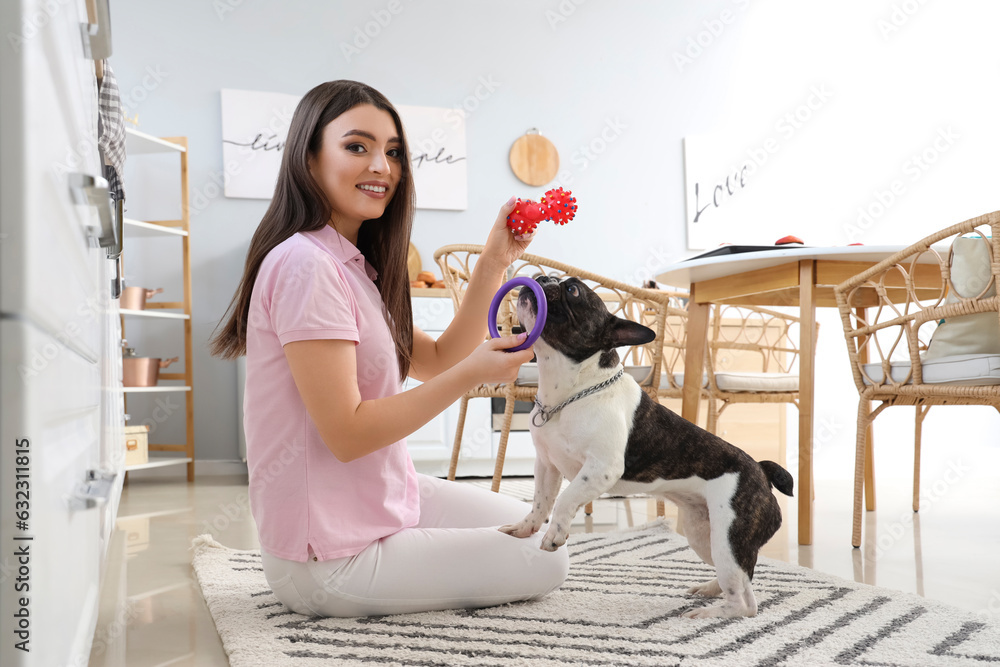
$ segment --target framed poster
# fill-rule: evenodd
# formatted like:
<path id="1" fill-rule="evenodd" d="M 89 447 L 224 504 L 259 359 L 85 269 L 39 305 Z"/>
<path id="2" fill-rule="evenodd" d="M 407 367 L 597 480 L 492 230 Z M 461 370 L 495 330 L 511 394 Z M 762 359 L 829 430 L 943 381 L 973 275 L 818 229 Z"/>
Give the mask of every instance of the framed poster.
<path id="1" fill-rule="evenodd" d="M 225 196 L 235 198 L 268 199 L 272 197 L 290 121 L 301 96 L 267 92 L 221 89 L 223 172 Z"/>
<path id="2" fill-rule="evenodd" d="M 684 159 L 686 226 L 689 249 L 700 250 L 712 248 L 722 243 L 731 243 L 746 235 L 744 228 L 749 223 L 744 204 L 746 190 L 751 184 L 758 165 L 753 159 L 752 152 L 742 150 L 743 142 L 720 136 L 685 136 L 683 143 Z"/>
<path id="3" fill-rule="evenodd" d="M 223 172 L 225 197 L 267 199 L 272 197 L 290 121 L 301 96 L 267 92 L 221 89 Z M 468 205 L 465 120 L 464 110 L 458 109 L 411 106 L 397 106 L 409 144 L 418 208 L 430 209 L 465 210 Z"/>
<path id="4" fill-rule="evenodd" d="M 417 208 L 428 209 L 463 210 L 468 209 L 468 201 L 466 139 L 464 110 L 433 107 L 397 106 L 407 137 L 411 154 L 411 162 L 417 196 Z"/>

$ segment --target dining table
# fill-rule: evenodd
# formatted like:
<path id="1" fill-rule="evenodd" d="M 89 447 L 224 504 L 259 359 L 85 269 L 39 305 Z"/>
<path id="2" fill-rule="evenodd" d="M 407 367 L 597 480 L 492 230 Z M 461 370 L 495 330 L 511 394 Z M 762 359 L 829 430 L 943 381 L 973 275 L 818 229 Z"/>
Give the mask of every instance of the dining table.
<path id="1" fill-rule="evenodd" d="M 856 245 L 831 247 L 726 245 L 673 263 L 655 277 L 659 284 L 689 290 L 687 342 L 685 352 L 685 368 L 700 368 L 704 362 L 710 311 L 713 304 L 798 308 L 801 322 L 799 334 L 798 471 L 796 490 L 798 502 L 798 545 L 812 545 L 814 508 L 813 451 L 816 333 L 816 308 L 837 307 L 833 290 L 836 285 L 905 249 L 902 245 Z M 696 423 L 702 390 L 700 373 L 685 373 L 682 398 L 682 417 Z M 875 508 L 872 433 L 869 427 L 866 445 L 865 493 L 867 510 Z M 940 289 L 940 275 L 935 259 L 928 257 L 926 265 L 918 267 L 919 279 L 925 280 L 929 290 Z M 865 318 L 865 307 L 862 303 L 855 311 L 859 317 Z M 866 348 L 858 354 L 866 355 Z"/>

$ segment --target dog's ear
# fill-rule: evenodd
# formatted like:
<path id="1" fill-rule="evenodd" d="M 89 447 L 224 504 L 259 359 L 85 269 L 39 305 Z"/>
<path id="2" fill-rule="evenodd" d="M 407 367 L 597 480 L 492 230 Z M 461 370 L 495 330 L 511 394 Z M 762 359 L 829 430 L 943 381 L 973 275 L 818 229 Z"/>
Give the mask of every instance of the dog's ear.
<path id="1" fill-rule="evenodd" d="M 655 332 L 651 329 L 643 325 L 616 316 L 612 334 L 613 347 L 621 347 L 646 344 L 654 340 L 656 336 Z"/>

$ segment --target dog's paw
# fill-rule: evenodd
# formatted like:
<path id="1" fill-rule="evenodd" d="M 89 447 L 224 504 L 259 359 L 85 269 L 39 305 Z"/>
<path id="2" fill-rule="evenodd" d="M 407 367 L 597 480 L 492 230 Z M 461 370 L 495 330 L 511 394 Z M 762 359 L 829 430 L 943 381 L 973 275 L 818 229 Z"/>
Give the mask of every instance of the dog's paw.
<path id="1" fill-rule="evenodd" d="M 515 524 L 509 524 L 499 527 L 499 531 L 519 538 L 526 538 L 538 532 L 539 526 L 526 520 L 520 522 Z"/>
<path id="2" fill-rule="evenodd" d="M 714 618 L 720 615 L 717 613 L 712 613 L 719 610 L 715 607 L 702 607 L 704 608 L 691 609 L 680 615 L 684 618 L 693 619 L 701 619 Z"/>
<path id="3" fill-rule="evenodd" d="M 722 594 L 722 590 L 716 578 L 711 581 L 692 587 L 685 592 L 689 595 L 697 595 L 707 597 L 717 597 Z"/>
<path id="4" fill-rule="evenodd" d="M 698 608 L 689 610 L 683 613 L 681 617 L 692 619 L 725 618 L 730 618 L 751 617 L 757 614 L 746 607 L 737 607 L 732 605 L 724 604 Z"/>
<path id="5" fill-rule="evenodd" d="M 559 533 L 550 529 L 543 537 L 541 543 L 541 549 L 552 552 L 556 551 L 558 548 L 566 543 L 568 535 L 564 533 Z"/>

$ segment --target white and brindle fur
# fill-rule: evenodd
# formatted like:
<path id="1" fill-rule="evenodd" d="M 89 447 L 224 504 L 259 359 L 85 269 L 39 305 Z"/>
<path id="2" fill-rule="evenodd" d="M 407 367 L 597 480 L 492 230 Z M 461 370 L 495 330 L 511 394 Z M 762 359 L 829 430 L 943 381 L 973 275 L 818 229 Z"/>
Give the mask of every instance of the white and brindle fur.
<path id="1" fill-rule="evenodd" d="M 691 423 L 652 400 L 627 373 L 622 378 L 598 392 L 572 402 L 540 426 L 536 425 L 537 405 L 532 412 L 531 432 L 536 450 L 535 490 L 532 510 L 521 522 L 501 527 L 501 531 L 521 538 L 536 533 L 551 516 L 541 547 L 552 552 L 566 543 L 570 523 L 580 508 L 605 493 L 625 495 L 643 493 L 671 500 L 681 508 L 685 533 L 693 550 L 707 563 L 716 567 L 717 578 L 689 589 L 688 593 L 711 597 L 723 595 L 723 604 L 689 610 L 683 615 L 693 618 L 754 616 L 758 610 L 751 584 L 759 550 L 781 525 L 781 514 L 771 486 L 791 496 L 793 479 L 780 465 L 769 461 L 759 463 L 731 444 Z M 548 318 L 534 347 L 539 371 L 538 399 L 548 410 L 614 376 L 620 367 L 617 347 L 647 343 L 656 336 L 650 328 L 612 316 L 600 298 L 576 277 L 560 281 L 539 277 L 548 305 Z M 518 318 L 527 328 L 533 327 L 537 311 L 534 292 L 523 287 L 518 298 Z M 565 492 L 559 494 L 563 476 L 571 481 Z"/>

